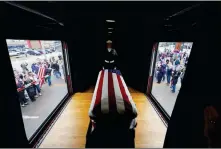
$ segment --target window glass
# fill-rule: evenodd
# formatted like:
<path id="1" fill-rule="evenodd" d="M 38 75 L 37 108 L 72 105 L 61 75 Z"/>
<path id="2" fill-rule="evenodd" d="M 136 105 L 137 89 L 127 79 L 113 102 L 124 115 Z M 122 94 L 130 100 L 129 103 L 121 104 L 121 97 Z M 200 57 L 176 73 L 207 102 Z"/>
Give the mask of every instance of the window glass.
<path id="1" fill-rule="evenodd" d="M 177 96 L 182 85 L 182 81 L 184 76 L 188 61 L 191 51 L 193 43 L 191 42 L 160 42 L 158 46 L 157 53 L 155 61 L 154 72 L 153 77 L 152 94 L 168 114 L 170 117 L 177 98 Z"/>
<path id="2" fill-rule="evenodd" d="M 26 132 L 28 139 L 32 138 L 31 137 L 48 117 L 57 106 L 68 93 L 67 86 L 65 79 L 65 70 L 63 59 L 62 48 L 61 41 L 54 41 L 32 40 L 6 40 L 9 54 L 14 72 L 15 79 L 17 87 L 17 92 L 19 97 L 19 101 L 21 106 L 22 114 Z"/>

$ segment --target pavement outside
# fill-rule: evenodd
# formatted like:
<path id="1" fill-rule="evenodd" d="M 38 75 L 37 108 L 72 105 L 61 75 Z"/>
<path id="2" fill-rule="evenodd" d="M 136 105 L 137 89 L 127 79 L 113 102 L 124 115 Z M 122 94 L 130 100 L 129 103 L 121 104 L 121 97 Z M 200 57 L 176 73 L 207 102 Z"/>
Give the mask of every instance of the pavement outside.
<path id="1" fill-rule="evenodd" d="M 42 86 L 42 96 L 38 96 L 40 97 L 36 98 L 36 101 L 34 102 L 29 101 L 29 105 L 28 105 L 25 107 L 21 107 L 22 111 L 23 119 L 27 137 L 29 139 L 35 132 L 46 119 L 49 115 L 56 107 L 58 105 L 68 92 L 66 83 L 65 82 L 63 79 L 56 79 L 53 75 L 52 78 L 52 86 L 49 87 L 47 83 Z"/>
<path id="2" fill-rule="evenodd" d="M 181 87 L 180 77 L 178 80 L 178 82 L 176 86 L 176 90 L 175 93 L 172 93 L 170 88 L 171 87 L 166 84 L 166 80 L 161 82 L 160 84 L 156 83 L 157 81 L 155 77 L 154 79 L 152 89 L 152 94 L 164 109 L 168 114 L 170 117 L 171 115 L 173 110 L 178 94 Z"/>
<path id="3" fill-rule="evenodd" d="M 67 86 L 64 79 L 57 79 L 52 75 L 52 79 L 51 77 L 52 82 L 52 86 L 50 88 L 47 83 L 42 86 L 42 96 L 38 97 L 35 102 L 33 102 L 29 101 L 29 105 L 25 107 L 21 107 L 22 111 L 23 119 L 27 137 L 29 139 L 36 131 L 49 115 L 52 112 L 65 96 L 68 93 Z M 21 72 L 22 72 L 22 70 L 20 65 L 25 62 L 29 63 L 28 64 L 27 68 L 31 71 L 31 66 L 34 61 L 35 63 L 37 58 L 43 59 L 45 58 L 49 58 L 53 56 L 57 59 L 58 59 L 58 55 L 62 53 L 58 52 L 54 52 L 49 54 L 37 56 L 28 55 L 26 58 L 25 55 L 23 55 L 14 57 L 10 57 L 12 65 L 13 68 Z"/>

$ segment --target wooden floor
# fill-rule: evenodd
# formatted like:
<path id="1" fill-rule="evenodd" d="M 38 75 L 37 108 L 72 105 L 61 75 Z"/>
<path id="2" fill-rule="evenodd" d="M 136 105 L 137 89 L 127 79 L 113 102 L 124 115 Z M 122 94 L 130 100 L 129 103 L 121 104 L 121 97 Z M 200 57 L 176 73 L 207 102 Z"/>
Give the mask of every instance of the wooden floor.
<path id="1" fill-rule="evenodd" d="M 72 98 L 72 99 L 68 105 L 42 143 L 40 148 L 85 148 L 86 136 L 88 126 L 89 122 L 88 112 L 93 93 L 93 87 L 86 92 L 82 93 L 76 93 Z M 164 139 L 166 132 L 166 128 L 165 126 L 151 105 L 143 94 L 136 91 L 132 89 L 129 89 L 138 109 L 138 117 L 137 119 L 138 125 L 136 129 L 135 144 L 135 148 L 162 148 Z"/>

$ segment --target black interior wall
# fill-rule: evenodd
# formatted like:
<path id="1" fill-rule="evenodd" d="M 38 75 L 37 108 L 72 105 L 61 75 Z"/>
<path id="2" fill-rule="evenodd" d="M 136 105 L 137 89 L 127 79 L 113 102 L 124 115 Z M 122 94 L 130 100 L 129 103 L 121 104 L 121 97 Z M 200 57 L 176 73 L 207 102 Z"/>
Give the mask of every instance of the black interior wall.
<path id="1" fill-rule="evenodd" d="M 101 62 L 102 64 L 102 53 L 105 49 L 105 43 L 104 24 L 104 20 L 102 20 L 102 18 L 95 16 L 97 15 L 92 15 L 88 16 L 88 14 L 86 15 L 79 14 L 78 16 L 67 16 L 68 20 L 66 22 L 66 33 L 65 31 L 68 46 L 69 48 L 69 56 L 71 60 L 71 66 L 73 86 L 74 92 L 81 92 L 87 89 L 91 86 L 95 85 L 97 78 L 98 73 L 99 71 L 102 67 Z"/>
<path id="2" fill-rule="evenodd" d="M 211 3 L 207 3 L 202 6 L 201 16 L 199 21 L 197 22 L 195 34 L 191 34 L 192 36 L 188 39 L 194 39 L 192 51 L 189 60 L 183 84 L 177 99 L 170 121 L 168 127 L 167 134 L 165 140 L 164 147 L 168 148 L 175 147 L 181 148 L 200 147 L 208 147 L 207 141 L 204 135 L 204 111 L 205 107 L 211 105 L 217 108 L 219 112 L 221 109 L 221 102 L 220 104 L 221 95 L 220 93 L 221 89 L 219 85 L 220 81 L 219 76 L 221 76 L 220 67 L 220 47 L 221 49 L 220 40 L 221 23 L 220 16 L 220 2 L 213 2 Z M 221 136 L 218 136 L 219 141 Z M 220 144 L 215 147 L 220 147 Z"/>
<path id="3" fill-rule="evenodd" d="M 152 48 L 154 43 L 158 41 L 160 28 L 159 24 L 153 22 L 149 22 L 149 18 L 144 15 L 146 14 L 134 14 L 129 13 L 121 17 L 116 23 L 116 48 L 119 54 L 119 67 L 121 70 L 127 85 L 142 92 L 146 91 L 148 76 L 151 59 Z"/>
<path id="4" fill-rule="evenodd" d="M 1 59 L 1 65 L 4 71 L 1 73 L 2 83 L 2 88 L 1 98 L 2 102 L 1 111 L 1 137 L 0 146 L 3 147 L 19 148 L 26 147 L 33 147 L 29 143 L 27 139 L 24 127 L 20 105 L 17 94 L 16 86 L 10 59 L 6 42 L 6 39 L 21 39 L 44 40 L 63 40 L 63 32 L 62 27 L 57 24 L 53 21 L 37 15 L 17 8 L 9 5 L 2 2 L 0 5 L 1 16 L 0 14 L 1 24 L 0 29 L 1 33 L 0 38 L 1 56 L 0 61 Z"/>
<path id="5" fill-rule="evenodd" d="M 97 76 L 97 71 L 100 69 L 103 62 L 103 51 L 106 50 L 107 29 L 108 25 L 104 24 L 106 19 L 115 19 L 114 32 L 111 38 L 113 41 L 114 47 L 117 51 L 119 56 L 118 59 L 118 65 L 121 70 L 128 85 L 142 92 L 146 91 L 148 75 L 151 58 L 152 47 L 154 43 L 159 41 L 164 35 L 161 30 L 163 21 L 162 13 L 169 14 L 180 7 L 177 3 L 162 3 L 160 4 L 152 2 L 148 3 L 140 2 L 136 3 L 132 2 L 125 3 L 121 2 L 78 2 L 73 5 L 72 3 L 65 5 L 65 12 L 63 17 L 65 17 L 66 34 L 68 41 L 69 48 L 73 52 L 70 57 L 73 61 L 72 64 L 73 85 L 76 91 L 82 91 L 90 86 L 95 84 Z M 180 4 L 184 8 L 190 5 L 184 2 Z M 159 8 L 163 12 L 159 12 L 154 9 Z M 92 75 L 88 77 L 89 70 Z M 168 10 L 164 8 L 168 6 Z M 98 70 L 94 70 L 95 66 Z"/>

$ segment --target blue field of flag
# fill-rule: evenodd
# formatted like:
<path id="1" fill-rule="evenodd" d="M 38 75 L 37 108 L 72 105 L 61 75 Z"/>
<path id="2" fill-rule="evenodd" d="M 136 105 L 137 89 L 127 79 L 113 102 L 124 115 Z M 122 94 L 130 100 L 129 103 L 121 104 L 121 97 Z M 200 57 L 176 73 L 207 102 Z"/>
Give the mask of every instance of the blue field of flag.
<path id="1" fill-rule="evenodd" d="M 121 74 L 120 70 L 110 69 L 108 69 L 108 72 L 116 73 L 117 75 L 121 75 Z"/>

